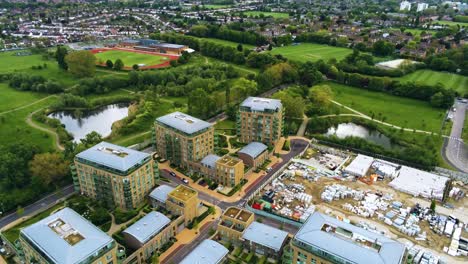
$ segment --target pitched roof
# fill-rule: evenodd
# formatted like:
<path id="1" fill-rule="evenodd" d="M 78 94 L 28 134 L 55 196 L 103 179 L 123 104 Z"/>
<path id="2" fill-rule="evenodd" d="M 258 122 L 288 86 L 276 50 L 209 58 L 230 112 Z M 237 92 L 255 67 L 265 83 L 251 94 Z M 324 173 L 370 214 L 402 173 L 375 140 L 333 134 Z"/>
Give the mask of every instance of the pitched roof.
<path id="1" fill-rule="evenodd" d="M 128 234 L 132 236 L 140 242 L 144 244 L 157 234 L 166 226 L 172 221 L 169 218 L 162 214 L 156 211 L 152 211 L 123 231 L 123 232 Z"/>
<path id="2" fill-rule="evenodd" d="M 126 171 L 131 168 L 139 164 L 143 164 L 143 163 L 150 155 L 150 154 L 138 151 L 120 146 L 105 142 L 102 142 L 76 155 L 76 158 L 82 159 L 108 167 L 114 169 L 121 171 Z"/>
<path id="3" fill-rule="evenodd" d="M 274 110 L 274 111 L 278 110 L 282 108 L 282 104 L 280 100 L 267 98 L 253 97 L 249 97 L 241 103 L 241 107 L 247 107 L 249 108 L 253 111 L 257 111 Z"/>
<path id="4" fill-rule="evenodd" d="M 256 158 L 262 153 L 266 150 L 267 150 L 267 146 L 262 143 L 258 142 L 251 142 L 240 150 L 239 149 L 238 153 L 243 153 L 248 155 L 252 157 L 252 158 Z"/>
<path id="5" fill-rule="evenodd" d="M 192 134 L 197 132 L 208 128 L 212 126 L 210 123 L 180 112 L 174 112 L 158 118 L 157 117 L 156 121 L 165 125 L 183 132 L 187 134 Z"/>
<path id="6" fill-rule="evenodd" d="M 182 260 L 179 264 L 215 264 L 220 263 L 229 252 L 224 246 L 212 240 L 206 239 L 201 243 Z"/>
<path id="7" fill-rule="evenodd" d="M 288 235 L 288 233 L 284 231 L 278 229 L 261 223 L 256 222 L 252 222 L 244 232 L 242 237 L 247 240 L 251 241 L 264 246 L 276 250 L 274 251 L 279 251 L 284 243 Z"/>
<path id="8" fill-rule="evenodd" d="M 93 256 L 99 251 L 113 242 L 112 238 L 70 208 L 65 208 L 21 230 L 21 234 L 26 237 L 33 244 L 54 263 L 81 263 L 89 257 Z"/>
<path id="9" fill-rule="evenodd" d="M 371 232 L 353 225 L 325 215 L 315 212 L 308 219 L 294 237 L 294 240 L 319 248 L 321 250 L 337 256 L 349 262 L 354 263 L 394 264 L 400 263 L 405 252 L 405 245 L 379 234 Z M 362 241 L 364 240 L 369 242 L 367 246 L 357 240 Z M 379 248 L 371 248 L 370 244 L 378 245 Z"/>
<path id="10" fill-rule="evenodd" d="M 164 184 L 155 188 L 148 196 L 159 201 L 163 203 L 167 200 L 167 196 L 173 189 L 174 191 L 174 187 L 168 185 L 164 185 Z"/>

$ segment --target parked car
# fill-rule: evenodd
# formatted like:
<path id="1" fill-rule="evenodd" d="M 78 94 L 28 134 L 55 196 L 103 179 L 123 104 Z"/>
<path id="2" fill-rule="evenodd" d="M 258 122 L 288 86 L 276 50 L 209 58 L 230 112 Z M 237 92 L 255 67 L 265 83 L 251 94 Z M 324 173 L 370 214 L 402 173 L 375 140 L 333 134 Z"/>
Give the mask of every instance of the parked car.
<path id="1" fill-rule="evenodd" d="M 182 177 L 182 182 L 186 184 L 189 184 L 189 181 L 187 179 L 183 178 Z"/>
<path id="2" fill-rule="evenodd" d="M 176 174 L 174 172 L 170 171 L 169 174 L 174 177 L 176 177 Z"/>

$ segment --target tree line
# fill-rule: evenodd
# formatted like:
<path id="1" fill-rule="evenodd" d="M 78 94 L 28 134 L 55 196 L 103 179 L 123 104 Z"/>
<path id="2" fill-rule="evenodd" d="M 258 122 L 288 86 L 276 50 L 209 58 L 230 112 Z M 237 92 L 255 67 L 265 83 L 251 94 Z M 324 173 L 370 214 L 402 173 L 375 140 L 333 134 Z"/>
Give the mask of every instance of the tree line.
<path id="1" fill-rule="evenodd" d="M 268 40 L 263 36 L 255 32 L 247 31 L 242 31 L 230 29 L 226 26 L 222 26 L 210 24 L 206 25 L 196 25 L 192 26 L 188 34 L 198 37 L 211 38 L 216 38 L 230 41 L 258 46 L 268 44 Z"/>

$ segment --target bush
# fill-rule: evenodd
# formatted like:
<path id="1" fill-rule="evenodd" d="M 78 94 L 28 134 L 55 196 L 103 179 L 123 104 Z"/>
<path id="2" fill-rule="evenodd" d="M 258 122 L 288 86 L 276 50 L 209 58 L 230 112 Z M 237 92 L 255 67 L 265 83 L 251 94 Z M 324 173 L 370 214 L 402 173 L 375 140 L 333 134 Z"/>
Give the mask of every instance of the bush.
<path id="1" fill-rule="evenodd" d="M 283 145 L 282 150 L 289 151 L 290 149 L 290 140 L 285 140 L 284 144 Z"/>
<path id="2" fill-rule="evenodd" d="M 122 211 L 121 209 L 117 208 L 114 212 L 115 223 L 118 224 L 120 224 L 128 221 L 138 215 L 138 211 L 134 210 L 128 211 Z"/>

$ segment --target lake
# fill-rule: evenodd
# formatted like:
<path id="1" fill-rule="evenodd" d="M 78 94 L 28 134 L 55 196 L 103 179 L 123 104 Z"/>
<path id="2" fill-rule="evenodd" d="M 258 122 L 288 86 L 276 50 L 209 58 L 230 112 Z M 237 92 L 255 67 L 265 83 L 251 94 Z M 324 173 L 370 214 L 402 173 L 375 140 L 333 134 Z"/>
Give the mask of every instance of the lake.
<path id="1" fill-rule="evenodd" d="M 344 138 L 353 136 L 365 139 L 374 143 L 382 146 L 386 148 L 398 147 L 391 143 L 391 139 L 376 130 L 371 130 L 363 126 L 352 123 L 341 123 L 334 127 L 330 127 L 324 135 L 329 136 L 335 135 L 339 138 Z"/>
<path id="2" fill-rule="evenodd" d="M 116 121 L 120 120 L 128 116 L 128 103 L 120 103 L 118 104 L 114 104 L 101 107 L 92 110 L 84 111 L 69 110 L 54 112 L 48 115 L 47 117 L 59 119 L 61 123 L 65 125 L 65 129 L 74 136 L 74 142 L 78 142 L 88 134 L 93 131 L 98 132 L 102 137 L 106 137 L 110 135 L 112 131 L 112 124 Z"/>

